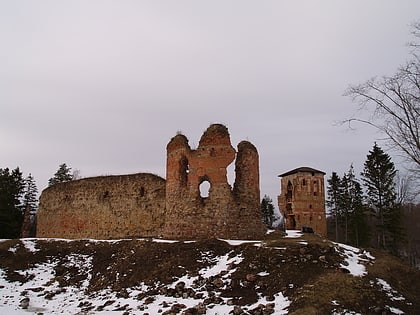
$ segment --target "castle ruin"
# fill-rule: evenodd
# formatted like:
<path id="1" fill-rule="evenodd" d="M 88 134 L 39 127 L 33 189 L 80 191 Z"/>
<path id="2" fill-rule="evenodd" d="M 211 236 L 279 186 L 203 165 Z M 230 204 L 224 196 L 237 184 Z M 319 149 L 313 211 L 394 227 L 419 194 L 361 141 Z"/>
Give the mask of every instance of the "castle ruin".
<path id="1" fill-rule="evenodd" d="M 315 232 L 323 236 L 327 236 L 327 230 L 325 208 L 324 172 L 308 167 L 300 167 L 280 175 L 281 179 L 281 193 L 278 197 L 278 202 L 279 208 L 285 220 L 285 229 L 301 229 L 305 227 L 310 227 Z"/>
<path id="2" fill-rule="evenodd" d="M 156 175 L 144 173 L 126 175 L 104 176 L 80 179 L 54 185 L 45 189 L 41 195 L 38 213 L 37 237 L 86 238 L 106 239 L 144 237 L 160 237 L 176 239 L 225 238 L 242 239 L 259 239 L 265 234 L 265 228 L 261 220 L 259 178 L 259 159 L 257 149 L 249 141 L 243 141 L 238 144 L 237 151 L 232 147 L 228 130 L 223 124 L 213 124 L 203 133 L 197 149 L 191 149 L 185 136 L 180 133 L 172 138 L 167 146 L 166 180 Z M 227 167 L 235 160 L 235 182 L 232 188 L 227 181 Z M 208 196 L 201 196 L 200 187 L 206 181 L 210 186 Z"/>

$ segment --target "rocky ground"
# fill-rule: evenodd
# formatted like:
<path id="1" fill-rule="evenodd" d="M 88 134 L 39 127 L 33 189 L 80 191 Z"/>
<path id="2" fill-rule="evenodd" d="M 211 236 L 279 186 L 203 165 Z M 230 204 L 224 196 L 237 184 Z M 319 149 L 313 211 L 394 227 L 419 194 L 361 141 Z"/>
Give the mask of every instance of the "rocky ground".
<path id="1" fill-rule="evenodd" d="M 211 240 L 179 242 L 153 239 L 116 240 L 112 241 L 40 239 L 5 240 L 0 241 L 0 314 L 154 314 L 368 314 L 420 314 L 420 272 L 405 265 L 396 258 L 374 250 L 363 250 L 330 242 L 312 234 L 301 234 L 290 230 L 287 235 L 276 232 L 269 234 L 264 240 L 252 241 Z"/>

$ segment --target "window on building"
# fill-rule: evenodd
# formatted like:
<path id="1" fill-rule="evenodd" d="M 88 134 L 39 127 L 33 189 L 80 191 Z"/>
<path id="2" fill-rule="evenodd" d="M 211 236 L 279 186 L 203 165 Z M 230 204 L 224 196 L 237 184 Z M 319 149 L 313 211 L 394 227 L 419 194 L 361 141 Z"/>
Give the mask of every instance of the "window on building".
<path id="1" fill-rule="evenodd" d="M 211 187 L 211 183 L 206 179 L 200 183 L 199 188 L 201 198 L 205 198 L 209 197 L 209 192 Z"/>
<path id="2" fill-rule="evenodd" d="M 179 164 L 179 170 L 180 182 L 182 186 L 187 186 L 189 169 L 189 163 L 188 159 L 184 156 L 180 159 Z"/>

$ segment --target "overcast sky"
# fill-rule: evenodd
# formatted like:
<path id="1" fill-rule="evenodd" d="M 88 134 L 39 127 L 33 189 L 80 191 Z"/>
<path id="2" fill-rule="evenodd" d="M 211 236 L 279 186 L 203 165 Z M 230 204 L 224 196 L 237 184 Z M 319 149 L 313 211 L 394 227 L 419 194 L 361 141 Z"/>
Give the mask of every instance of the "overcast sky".
<path id="1" fill-rule="evenodd" d="M 360 126 L 353 132 L 336 123 L 355 114 L 357 105 L 342 94 L 349 85 L 361 83 L 374 76 L 391 75 L 408 57 L 407 43 L 410 39 L 410 24 L 420 18 L 420 0 L 390 1 L 328 1 L 155 1 L 0 1 L 0 168 L 19 166 L 26 177 L 31 172 L 41 192 L 62 162 L 79 171 L 83 177 L 100 175 L 150 172 L 165 177 L 167 143 L 179 130 L 189 138 L 191 146 L 196 146 L 204 130 L 212 123 L 222 123 L 228 126 L 234 148 L 242 140 L 249 140 L 257 147 L 260 157 L 261 195 L 268 194 L 275 202 L 280 191 L 279 174 L 301 166 L 308 166 L 325 171 L 328 178 L 333 170 L 342 175 L 353 162 L 357 175 L 361 171 L 368 152 L 381 135 L 369 128 Z"/>

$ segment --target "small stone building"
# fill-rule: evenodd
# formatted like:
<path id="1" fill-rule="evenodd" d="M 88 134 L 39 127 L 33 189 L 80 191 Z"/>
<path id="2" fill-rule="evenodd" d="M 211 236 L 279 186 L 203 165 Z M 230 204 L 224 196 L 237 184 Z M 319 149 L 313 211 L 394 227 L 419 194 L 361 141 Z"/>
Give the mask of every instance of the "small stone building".
<path id="1" fill-rule="evenodd" d="M 281 193 L 278 197 L 278 202 L 279 208 L 285 220 L 285 229 L 302 229 L 302 227 L 310 227 L 317 233 L 326 236 L 327 232 L 326 222 L 325 205 L 324 172 L 308 167 L 300 167 L 280 175 L 281 179 Z"/>
<path id="2" fill-rule="evenodd" d="M 232 147 L 228 130 L 223 124 L 213 124 L 202 135 L 197 149 L 191 149 L 186 136 L 179 134 L 172 138 L 167 146 L 167 159 L 166 180 L 156 175 L 145 173 L 86 178 L 54 185 L 45 189 L 41 194 L 38 214 L 37 237 L 88 238 L 104 239 L 142 237 L 161 237 L 179 239 L 213 238 L 256 239 L 261 238 L 266 232 L 261 219 L 259 177 L 259 159 L 257 149 L 249 141 L 243 141 L 238 144 L 237 151 Z M 234 160 L 236 177 L 232 188 L 227 181 L 227 168 Z M 210 186 L 208 196 L 201 196 L 199 187 L 205 182 Z"/>

